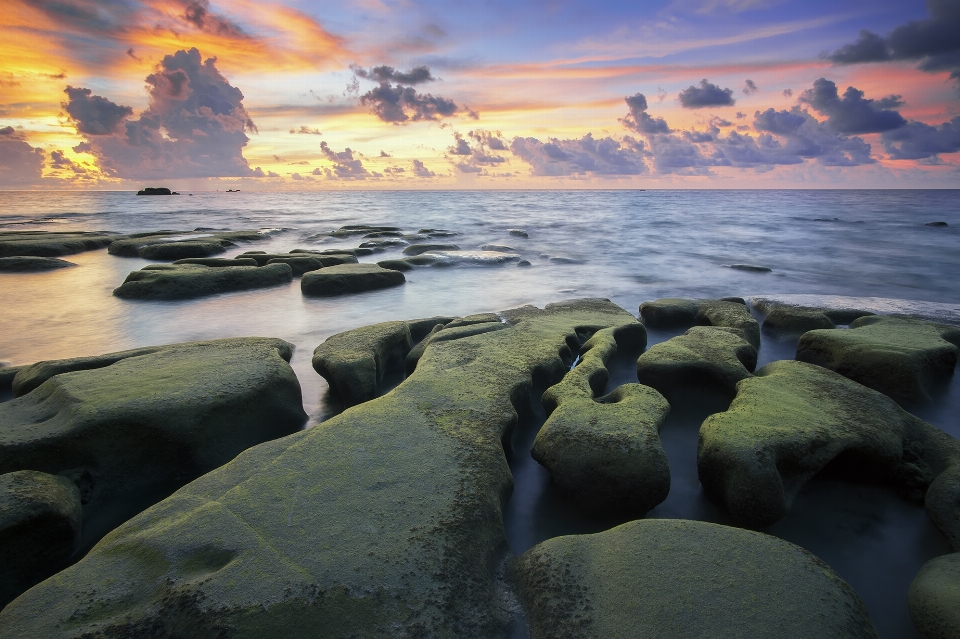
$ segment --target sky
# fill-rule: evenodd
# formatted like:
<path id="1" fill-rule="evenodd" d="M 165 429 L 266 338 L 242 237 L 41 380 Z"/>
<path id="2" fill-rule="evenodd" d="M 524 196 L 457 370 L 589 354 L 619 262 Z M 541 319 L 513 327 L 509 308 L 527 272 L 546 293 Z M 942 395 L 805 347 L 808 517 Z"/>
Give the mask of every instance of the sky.
<path id="1" fill-rule="evenodd" d="M 163 186 L 184 190 L 675 188 L 960 188 L 960 0 L 899 1 L 887 0 L 659 0 L 646 2 L 458 0 L 5 0 L 0 27 L 0 189 L 122 189 Z"/>

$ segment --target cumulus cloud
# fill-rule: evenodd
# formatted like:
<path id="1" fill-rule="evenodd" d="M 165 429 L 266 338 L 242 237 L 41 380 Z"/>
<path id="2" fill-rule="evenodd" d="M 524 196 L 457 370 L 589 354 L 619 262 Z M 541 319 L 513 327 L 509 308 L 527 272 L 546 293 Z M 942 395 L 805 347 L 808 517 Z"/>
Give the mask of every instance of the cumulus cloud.
<path id="1" fill-rule="evenodd" d="M 662 133 L 669 133 L 671 130 L 663 118 L 654 118 L 646 112 L 648 106 L 646 98 L 641 92 L 624 98 L 629 108 L 629 114 L 620 120 L 624 126 L 637 132 L 645 134 Z"/>
<path id="2" fill-rule="evenodd" d="M 707 79 L 703 79 L 698 86 L 692 85 L 679 92 L 678 99 L 683 107 L 692 109 L 713 106 L 732 106 L 736 103 L 733 97 L 733 90 L 728 88 L 721 88 L 717 85 L 710 83 Z"/>
<path id="3" fill-rule="evenodd" d="M 87 152 L 97 157 L 102 171 L 111 176 L 134 179 L 233 176 L 255 176 L 241 152 L 249 139 L 245 131 L 256 131 L 255 126 L 242 105 L 243 94 L 216 70 L 214 57 L 204 61 L 196 48 L 165 56 L 154 72 L 146 78 L 149 92 L 149 106 L 134 120 L 131 108 L 116 104 L 101 96 L 96 96 L 88 89 L 68 87 L 66 93 L 69 99 L 62 106 L 86 141 L 74 148 L 78 152 Z"/>
<path id="4" fill-rule="evenodd" d="M 414 175 L 421 178 L 431 178 L 436 176 L 436 173 L 425 166 L 423 162 L 417 159 L 413 159 L 412 162 Z"/>
<path id="5" fill-rule="evenodd" d="M 55 150 L 51 152 L 51 161 L 50 168 L 56 170 L 69 170 L 76 174 L 86 174 L 88 170 L 66 157 L 62 150 Z"/>
<path id="6" fill-rule="evenodd" d="M 954 153 L 960 151 L 960 115 L 938 126 L 933 126 L 914 121 L 909 122 L 906 126 L 883 133 L 882 140 L 886 152 L 894 159 L 916 159 L 920 160 L 937 157 L 940 153 Z"/>
<path id="7" fill-rule="evenodd" d="M 494 167 L 506 162 L 506 158 L 493 152 L 493 149 L 506 150 L 506 145 L 498 133 L 493 133 L 483 130 L 469 131 L 467 138 L 458 132 L 453 132 L 454 144 L 446 151 L 457 158 L 454 162 L 455 168 L 463 173 L 484 173 L 487 168 Z M 474 140 L 472 145 L 467 139 Z"/>
<path id="8" fill-rule="evenodd" d="M 500 131 L 493 132 L 481 129 L 468 132 L 468 136 L 477 142 L 482 147 L 494 151 L 507 151 L 508 147 L 502 136 Z"/>
<path id="9" fill-rule="evenodd" d="M 919 69 L 929 72 L 950 71 L 950 77 L 960 82 L 960 0 L 928 0 L 927 5 L 930 18 L 908 22 L 897 27 L 884 37 L 863 29 L 855 42 L 845 45 L 825 57 L 838 64 L 853 64 L 894 60 L 917 61 Z"/>
<path id="10" fill-rule="evenodd" d="M 563 139 L 551 138 L 544 142 L 532 137 L 515 137 L 510 144 L 510 149 L 513 154 L 531 166 L 531 174 L 535 176 L 564 176 L 585 175 L 605 176 L 636 175 L 645 173 L 647 169 L 643 159 L 646 154 L 643 142 L 625 138 L 621 142 L 609 137 L 596 139 L 589 133 L 580 139 Z"/>
<path id="11" fill-rule="evenodd" d="M 351 65 L 351 69 L 357 77 L 375 81 L 382 84 L 395 82 L 400 84 L 413 85 L 435 81 L 435 80 L 428 66 L 418 66 L 413 68 L 406 72 L 399 71 L 392 67 L 384 65 L 367 69 L 355 65 Z"/>
<path id="12" fill-rule="evenodd" d="M 0 186 L 25 186 L 40 183 L 45 154 L 42 149 L 33 147 L 20 137 L 12 127 L 8 126 L 0 129 Z"/>
<path id="13" fill-rule="evenodd" d="M 750 79 L 746 79 L 745 84 L 741 91 L 746 95 L 750 95 L 757 92 L 758 88 L 754 81 Z"/>
<path id="14" fill-rule="evenodd" d="M 202 31 L 220 36 L 235 38 L 244 38 L 248 37 L 242 28 L 227 18 L 209 11 L 209 0 L 190 0 L 184 3 L 184 12 L 180 18 Z"/>
<path id="15" fill-rule="evenodd" d="M 782 92 L 783 97 L 788 98 L 789 98 L 793 96 L 793 90 L 788 88 L 789 89 L 784 89 Z"/>
<path id="16" fill-rule="evenodd" d="M 878 100 L 864 98 L 864 92 L 851 86 L 847 88 L 841 99 L 835 83 L 824 78 L 820 78 L 814 82 L 813 88 L 804 91 L 799 100 L 808 104 L 821 114 L 828 116 L 827 124 L 841 133 L 850 134 L 879 133 L 905 126 L 906 120 L 894 108 L 903 104 L 899 96 L 892 95 Z"/>
<path id="17" fill-rule="evenodd" d="M 478 115 L 467 106 L 458 104 L 453 100 L 427 93 L 418 92 L 412 85 L 435 81 L 428 67 L 424 66 L 416 67 L 404 73 L 388 66 L 379 66 L 368 70 L 354 65 L 352 69 L 356 77 L 377 82 L 378 86 L 359 96 L 360 104 L 368 107 L 381 121 L 397 124 L 413 121 L 434 121 L 460 114 L 476 119 Z M 359 93 L 359 86 L 354 89 Z"/>
<path id="18" fill-rule="evenodd" d="M 382 177 L 379 173 L 368 171 L 363 165 L 361 160 L 354 156 L 354 152 L 348 146 L 341 152 L 333 151 L 325 141 L 321 141 L 321 153 L 333 164 L 332 168 L 314 169 L 313 175 L 325 175 L 328 179 L 339 180 L 363 180 Z"/>
<path id="19" fill-rule="evenodd" d="M 822 122 L 795 106 L 791 111 L 770 109 L 755 112 L 754 128 L 761 133 L 758 141 L 773 164 L 792 164 L 807 159 L 814 159 L 820 164 L 827 166 L 853 166 L 876 163 L 871 154 L 871 146 L 859 137 L 849 137 L 839 133 L 827 122 Z M 785 141 L 781 143 L 771 138 L 772 133 Z"/>

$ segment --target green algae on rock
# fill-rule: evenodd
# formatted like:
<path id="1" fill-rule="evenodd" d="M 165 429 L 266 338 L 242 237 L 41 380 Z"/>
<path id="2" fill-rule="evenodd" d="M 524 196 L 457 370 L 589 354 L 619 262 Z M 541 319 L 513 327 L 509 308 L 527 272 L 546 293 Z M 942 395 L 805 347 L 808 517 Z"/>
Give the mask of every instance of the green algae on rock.
<path id="1" fill-rule="evenodd" d="M 0 257 L 0 272 L 35 272 L 55 270 L 73 266 L 77 266 L 73 262 L 51 257 L 21 256 L 12 256 L 10 257 Z"/>
<path id="2" fill-rule="evenodd" d="M 953 639 L 960 636 L 960 552 L 934 558 L 923 565 L 911 584 L 908 596 L 908 604 L 913 622 L 924 639 Z"/>
<path id="3" fill-rule="evenodd" d="M 892 399 L 822 367 L 795 361 L 776 361 L 760 369 L 755 376 L 738 382 L 736 396 L 727 411 L 709 416 L 701 425 L 698 447 L 698 475 L 705 491 L 718 497 L 741 523 L 759 527 L 771 525 L 788 513 L 794 499 L 806 482 L 833 462 L 843 460 L 844 471 L 864 479 L 878 479 L 899 485 L 910 497 L 920 500 L 933 480 L 960 462 L 960 442 L 900 408 Z M 956 502 L 951 512 L 930 511 L 934 523 L 956 517 Z M 951 509 L 950 505 L 933 501 L 927 507 Z"/>
<path id="4" fill-rule="evenodd" d="M 238 257 L 233 259 L 225 258 L 185 258 L 174 261 L 173 265 L 191 264 L 212 267 L 252 266 L 259 266 L 258 261 L 251 259 Z"/>
<path id="5" fill-rule="evenodd" d="M 678 387 L 691 385 L 715 387 L 731 395 L 735 394 L 737 382 L 750 376 L 757 364 L 757 349 L 731 329 L 703 326 L 694 326 L 682 335 L 655 345 L 638 357 L 637 372 L 639 382 L 651 387 L 668 396 Z"/>
<path id="6" fill-rule="evenodd" d="M 2 231 L 0 235 L 0 257 L 23 256 L 56 257 L 105 248 L 118 239 L 130 237 L 129 235 L 119 235 L 103 231 L 85 232 L 10 231 L 9 231 Z"/>
<path id="7" fill-rule="evenodd" d="M 782 336 L 798 336 L 811 330 L 837 328 L 834 323 L 821 309 L 806 307 L 780 305 L 773 308 L 765 317 L 761 326 L 763 330 Z"/>
<path id="8" fill-rule="evenodd" d="M 460 250 L 459 246 L 455 244 L 448 244 L 437 243 L 433 244 L 416 244 L 408 246 L 402 250 L 402 254 L 410 256 L 416 256 L 426 252 L 439 251 L 453 251 Z"/>
<path id="9" fill-rule="evenodd" d="M 638 384 L 624 384 L 605 396 L 594 398 L 604 389 L 609 377 L 606 366 L 618 350 L 613 329 L 604 329 L 594 334 L 581 348 L 579 363 L 559 383 L 545 390 L 542 400 L 549 416 L 535 438 L 531 453 L 534 459 L 546 468 L 559 488 L 586 510 L 597 513 L 643 515 L 666 498 L 670 487 L 670 470 L 658 434 L 670 408 L 667 400 L 652 388 Z M 638 322 L 620 328 L 621 335 L 628 326 L 639 334 L 634 341 L 646 341 L 643 326 Z"/>
<path id="10" fill-rule="evenodd" d="M 52 377 L 59 374 L 84 370 L 93 370 L 106 367 L 124 359 L 158 352 L 163 346 L 140 348 L 100 355 L 56 360 L 48 360 L 25 366 L 19 367 L 18 372 L 12 381 L 12 389 L 15 397 L 20 397 L 30 392 Z"/>
<path id="11" fill-rule="evenodd" d="M 147 245 L 139 249 L 138 256 L 144 259 L 157 260 L 178 260 L 188 258 L 204 258 L 225 252 L 227 247 L 234 244 L 230 242 L 203 239 L 205 240 L 189 240 L 174 242 L 165 242 Z"/>
<path id="12" fill-rule="evenodd" d="M 74 483 L 67 478 L 30 470 L 24 470 L 0 475 L 0 609 L 30 587 L 63 568 L 79 546 L 82 509 L 80 491 Z"/>
<path id="13" fill-rule="evenodd" d="M 310 260 L 320 265 L 315 268 L 334 266 L 344 264 L 357 264 L 356 256 L 346 253 L 330 254 L 302 251 L 286 253 L 268 253 L 256 251 L 258 252 L 246 252 L 239 255 L 236 259 L 254 259 L 259 266 L 264 266 L 273 261 L 290 263 L 292 267 L 297 261 Z"/>
<path id="14" fill-rule="evenodd" d="M 714 300 L 674 298 L 665 298 L 654 301 L 641 303 L 639 311 L 643 322 L 647 327 L 663 329 L 681 328 L 696 325 L 701 325 L 732 329 L 757 349 L 760 344 L 760 326 L 752 316 L 741 298 L 725 298 Z"/>
<path id="15" fill-rule="evenodd" d="M 0 613 L 6 637 L 156 636 L 229 636 L 237 638 L 323 635 L 331 639 L 364 636 L 474 637 L 505 636 L 515 612 L 499 573 L 508 553 L 501 512 L 513 484 L 502 443 L 529 402 L 534 380 L 557 381 L 575 358 L 571 346 L 600 329 L 636 323 L 630 314 L 607 301 L 581 300 L 537 308 L 527 307 L 503 312 L 508 328 L 429 345 L 413 374 L 387 394 L 351 408 L 305 431 L 248 449 L 230 463 L 203 476 L 111 532 L 84 559 L 28 591 Z"/>
<path id="16" fill-rule="evenodd" d="M 666 639 L 704 639 L 789 637 L 793 639 L 879 639 L 865 607 L 852 588 L 822 561 L 798 546 L 766 534 L 699 521 L 651 519 L 630 522 L 601 533 L 558 537 L 542 542 L 517 559 L 512 570 L 529 625 L 531 639 L 611 639 L 640 637 Z"/>
<path id="17" fill-rule="evenodd" d="M 198 264 L 180 264 L 176 265 L 150 265 L 138 271 L 131 272 L 120 287 L 114 289 L 113 294 L 118 297 L 127 299 L 158 300 L 186 299 L 223 293 L 282 285 L 293 281 L 292 268 L 286 264 L 273 264 L 261 267 L 242 266 L 230 267 L 209 267 Z"/>
<path id="18" fill-rule="evenodd" d="M 305 420 L 299 383 L 288 363 L 293 347 L 282 340 L 265 338 L 236 338 L 171 345 L 93 358 L 40 363 L 24 370 L 30 380 L 53 374 L 26 395 L 0 404 L 0 473 L 26 469 L 73 476 L 90 488 L 84 498 L 84 539 L 91 542 L 132 515 L 163 497 L 167 492 L 224 463 L 249 446 L 299 430 Z"/>
<path id="19" fill-rule="evenodd" d="M 915 401 L 929 400 L 931 387 L 954 373 L 960 351 L 960 328 L 907 318 L 884 316 L 865 316 L 850 323 L 850 330 L 838 331 L 811 331 L 802 336 L 797 346 L 796 359 L 825 367 L 898 400 Z"/>
<path id="20" fill-rule="evenodd" d="M 344 264 L 306 273 L 301 280 L 301 290 L 304 295 L 311 296 L 333 296 L 370 291 L 402 285 L 406 281 L 402 272 L 382 268 L 374 264 L 368 264 Z"/>

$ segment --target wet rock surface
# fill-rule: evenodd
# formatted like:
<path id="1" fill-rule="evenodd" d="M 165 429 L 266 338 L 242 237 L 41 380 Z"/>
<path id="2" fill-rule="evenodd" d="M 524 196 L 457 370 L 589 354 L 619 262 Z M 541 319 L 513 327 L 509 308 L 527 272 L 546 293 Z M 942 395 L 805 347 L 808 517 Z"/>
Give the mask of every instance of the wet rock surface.
<path id="1" fill-rule="evenodd" d="M 388 288 L 404 284 L 406 280 L 402 272 L 382 268 L 375 264 L 343 264 L 305 273 L 301 281 L 301 290 L 304 295 L 311 296 L 335 296 Z"/>
<path id="2" fill-rule="evenodd" d="M 912 619 L 920 634 L 926 639 L 944 639 L 960 636 L 960 553 L 954 553 L 933 559 L 925 564 L 912 583 L 909 591 L 908 600 Z"/>
<path id="3" fill-rule="evenodd" d="M 34 231 L 2 231 L 0 235 L 0 257 L 23 256 L 54 257 L 68 255 L 105 248 L 115 241 L 129 236 L 102 231 L 96 232 L 56 232 Z"/>
<path id="4" fill-rule="evenodd" d="M 186 299 L 224 293 L 282 285 L 290 282 L 293 278 L 293 272 L 289 264 L 273 264 L 261 267 L 244 266 L 226 267 L 218 266 L 210 267 L 199 264 L 181 264 L 174 265 L 151 265 L 130 273 L 122 285 L 114 290 L 114 296 L 126 299 L 151 300 L 167 300 Z"/>
<path id="5" fill-rule="evenodd" d="M 50 257 L 20 256 L 14 256 L 12 257 L 0 257 L 0 272 L 35 272 L 55 270 L 77 265 L 68 261 Z"/>
<path id="6" fill-rule="evenodd" d="M 761 533 L 697 521 L 677 520 L 644 520 L 631 522 L 598 534 L 558 537 L 545 541 L 519 557 L 513 569 L 533 639 L 581 639 L 618 637 L 701 638 L 741 637 L 746 638 L 788 637 L 817 639 L 822 638 L 879 637 L 858 595 L 825 564 L 798 546 Z"/>
<path id="7" fill-rule="evenodd" d="M 643 323 L 650 328 L 667 329 L 683 328 L 695 325 L 712 326 L 728 329 L 739 335 L 757 349 L 760 345 L 760 325 L 751 315 L 742 298 L 725 298 L 714 300 L 675 298 L 664 298 L 654 301 L 641 303 L 639 310 Z"/>

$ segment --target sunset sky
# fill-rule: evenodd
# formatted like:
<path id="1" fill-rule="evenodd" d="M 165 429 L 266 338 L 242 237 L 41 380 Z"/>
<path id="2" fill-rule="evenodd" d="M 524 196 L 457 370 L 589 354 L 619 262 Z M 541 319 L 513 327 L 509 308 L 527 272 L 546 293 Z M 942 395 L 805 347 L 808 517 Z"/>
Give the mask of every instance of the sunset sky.
<path id="1" fill-rule="evenodd" d="M 6 0 L 0 19 L 0 189 L 128 189 L 151 185 L 181 189 L 480 188 L 715 188 L 960 187 L 960 0 L 909 2 L 886 0 L 662 0 L 651 2 L 541 2 L 394 0 L 256 2 L 252 0 Z"/>

